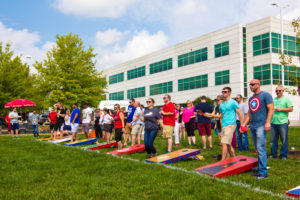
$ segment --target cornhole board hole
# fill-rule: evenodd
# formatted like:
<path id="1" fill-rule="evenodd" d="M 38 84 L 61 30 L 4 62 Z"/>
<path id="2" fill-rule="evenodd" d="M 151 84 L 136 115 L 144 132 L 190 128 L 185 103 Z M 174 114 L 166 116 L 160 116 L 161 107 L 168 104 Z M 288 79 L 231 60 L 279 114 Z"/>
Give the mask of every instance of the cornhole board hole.
<path id="1" fill-rule="evenodd" d="M 145 146 L 143 145 L 134 145 L 136 146 L 132 146 L 121 149 L 108 152 L 106 153 L 109 154 L 116 155 L 129 154 L 145 150 Z"/>
<path id="2" fill-rule="evenodd" d="M 167 164 L 179 161 L 189 157 L 193 157 L 196 158 L 196 154 L 197 155 L 201 153 L 200 150 L 196 149 L 182 149 L 169 153 L 165 154 L 148 159 L 146 159 L 146 162 L 151 163 L 163 163 Z"/>
<path id="3" fill-rule="evenodd" d="M 291 150 L 293 151 L 288 151 L 288 157 L 291 158 L 300 159 L 300 150 Z"/>
<path id="4" fill-rule="evenodd" d="M 98 139 L 96 138 L 91 138 L 87 139 L 80 140 L 77 142 L 64 144 L 64 145 L 69 146 L 77 146 L 87 144 L 93 143 L 98 141 Z"/>
<path id="5" fill-rule="evenodd" d="M 50 140 L 47 142 L 51 143 L 55 143 L 55 144 L 69 141 L 72 139 L 72 136 L 69 136 L 61 138 L 59 136 L 59 139 L 54 140 Z"/>
<path id="6" fill-rule="evenodd" d="M 297 187 L 296 187 L 292 189 L 287 191 L 286 194 L 287 196 L 299 198 L 300 196 L 300 186 L 299 186 Z"/>
<path id="7" fill-rule="evenodd" d="M 258 159 L 256 158 L 240 155 L 229 159 L 217 162 L 213 164 L 209 165 L 197 169 L 195 170 L 201 173 L 207 174 L 214 177 L 220 178 L 228 176 L 231 176 L 245 171 L 250 170 L 255 167 L 258 166 Z"/>
<path id="8" fill-rule="evenodd" d="M 102 143 L 95 145 L 97 146 L 92 146 L 86 149 L 89 150 L 94 150 L 106 148 L 116 146 L 119 144 L 115 141 L 113 141 L 109 143 L 104 142 L 106 143 Z"/>

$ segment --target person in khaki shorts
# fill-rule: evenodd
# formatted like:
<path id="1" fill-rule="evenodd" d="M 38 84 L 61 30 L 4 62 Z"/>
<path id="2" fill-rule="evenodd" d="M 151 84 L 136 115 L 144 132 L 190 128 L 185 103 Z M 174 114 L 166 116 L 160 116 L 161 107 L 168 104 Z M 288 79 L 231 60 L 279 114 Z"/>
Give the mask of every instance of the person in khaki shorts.
<path id="1" fill-rule="evenodd" d="M 163 116 L 163 133 L 165 138 L 167 138 L 168 145 L 168 149 L 166 153 L 170 153 L 172 150 L 172 136 L 174 131 L 175 123 L 175 105 L 171 102 L 171 98 L 170 95 L 166 94 L 163 98 L 165 105 L 164 103 L 163 109 L 160 114 Z"/>
<path id="2" fill-rule="evenodd" d="M 135 101 L 134 97 L 129 100 L 129 104 L 131 105 L 128 106 L 126 120 L 127 122 L 125 126 L 124 144 L 124 146 L 128 146 L 127 145 L 128 140 L 130 140 L 131 130 L 132 132 L 132 127 L 131 123 L 133 119 L 133 114 L 134 116 L 135 110 L 136 108 L 134 107 Z"/>
<path id="3" fill-rule="evenodd" d="M 142 111 L 140 106 L 140 102 L 138 101 L 137 100 L 134 104 L 135 108 L 135 112 L 134 113 L 132 122 L 129 124 L 132 125 L 132 129 L 131 134 L 132 138 L 131 145 L 132 147 L 133 145 L 134 147 L 136 138 L 137 138 L 138 144 L 141 144 L 141 137 L 143 129 L 143 123 L 140 119 L 140 116 L 142 116 Z"/>

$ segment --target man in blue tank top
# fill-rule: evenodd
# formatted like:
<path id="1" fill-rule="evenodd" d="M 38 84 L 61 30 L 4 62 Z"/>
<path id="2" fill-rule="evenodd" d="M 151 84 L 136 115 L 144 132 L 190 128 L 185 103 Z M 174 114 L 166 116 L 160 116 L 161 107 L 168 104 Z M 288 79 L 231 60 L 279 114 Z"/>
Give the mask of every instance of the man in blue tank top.
<path id="1" fill-rule="evenodd" d="M 133 98 L 132 97 L 129 101 L 130 106 L 129 104 L 127 111 L 127 118 L 126 118 L 127 120 L 125 128 L 124 142 L 124 146 L 128 145 L 127 143 L 130 138 L 131 130 L 132 132 L 132 127 L 131 123 L 133 119 L 134 114 L 136 109 L 134 105 L 135 103 L 135 99 Z"/>

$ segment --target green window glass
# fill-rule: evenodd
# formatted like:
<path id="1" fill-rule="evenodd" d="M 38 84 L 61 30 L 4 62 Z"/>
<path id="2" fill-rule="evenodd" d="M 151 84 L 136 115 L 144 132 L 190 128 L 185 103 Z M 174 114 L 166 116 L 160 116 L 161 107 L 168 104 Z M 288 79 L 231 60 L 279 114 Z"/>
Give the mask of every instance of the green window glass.
<path id="1" fill-rule="evenodd" d="M 178 67 L 182 67 L 183 66 L 200 62 L 207 60 L 207 48 L 205 48 L 198 50 L 194 51 L 184 54 L 178 56 Z"/>
<path id="2" fill-rule="evenodd" d="M 181 91 L 194 89 L 199 88 L 208 87 L 208 75 L 206 74 L 198 76 L 183 79 L 179 79 L 178 82 L 178 91 Z"/>
<path id="3" fill-rule="evenodd" d="M 124 72 L 110 76 L 109 77 L 109 83 L 110 85 L 113 84 L 124 81 Z"/>
<path id="4" fill-rule="evenodd" d="M 267 85 L 271 84 L 271 73 L 270 64 L 265 64 L 267 65 L 255 66 L 253 69 L 254 75 L 253 75 L 255 80 L 256 79 L 260 80 L 262 86 L 263 85 Z"/>
<path id="5" fill-rule="evenodd" d="M 152 85 L 150 87 L 150 96 L 153 95 L 155 95 L 167 93 L 172 93 L 173 91 L 173 85 L 171 80 L 170 82 L 168 82 Z"/>
<path id="6" fill-rule="evenodd" d="M 229 41 L 224 42 L 219 44 L 214 45 L 215 49 L 215 58 L 216 58 L 224 56 L 229 55 Z"/>
<path id="7" fill-rule="evenodd" d="M 127 72 L 127 80 L 129 80 L 140 77 L 145 76 L 145 66 L 140 67 L 135 69 L 129 70 Z"/>
<path id="8" fill-rule="evenodd" d="M 266 33 L 261 35 L 255 36 L 253 38 L 253 56 L 261 55 L 262 54 L 269 53 L 270 51 L 270 33 Z"/>
<path id="9" fill-rule="evenodd" d="M 228 70 L 224 70 L 226 71 L 215 72 L 215 85 L 219 85 L 228 84 L 230 83 L 230 71 Z"/>
<path id="10" fill-rule="evenodd" d="M 150 64 L 150 74 L 152 74 L 168 70 L 172 69 L 172 58 L 170 58 L 168 59 L 154 63 Z"/>
<path id="11" fill-rule="evenodd" d="M 284 69 L 284 81 L 285 85 L 294 86 L 295 86 L 297 85 L 295 84 L 300 82 L 300 67 L 292 66 L 285 66 Z"/>
<path id="12" fill-rule="evenodd" d="M 297 50 L 298 49 L 300 48 L 300 44 L 297 44 L 297 39 L 296 37 L 284 35 L 283 39 L 284 45 L 284 54 L 287 55 L 295 56 L 299 56 L 299 54 Z M 271 32 L 272 42 L 272 51 L 273 53 L 277 53 L 281 52 L 281 34 Z"/>
<path id="13" fill-rule="evenodd" d="M 141 87 L 139 88 L 131 89 L 127 90 L 127 99 L 135 98 L 144 97 L 145 97 L 145 87 Z"/>
<path id="14" fill-rule="evenodd" d="M 109 100 L 124 100 L 124 91 L 119 91 L 121 92 L 110 93 L 109 96 Z"/>

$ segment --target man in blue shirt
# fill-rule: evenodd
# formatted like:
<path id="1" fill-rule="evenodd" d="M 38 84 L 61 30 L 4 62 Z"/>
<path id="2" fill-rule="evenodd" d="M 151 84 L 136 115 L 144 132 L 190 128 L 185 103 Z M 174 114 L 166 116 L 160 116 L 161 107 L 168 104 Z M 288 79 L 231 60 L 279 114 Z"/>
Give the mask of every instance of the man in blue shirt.
<path id="1" fill-rule="evenodd" d="M 250 119 L 251 121 L 250 125 L 251 129 L 251 135 L 253 139 L 254 145 L 258 152 L 258 172 L 253 174 L 258 179 L 262 179 L 267 178 L 267 172 L 268 174 L 267 165 L 267 153 L 265 144 L 266 140 L 267 131 L 271 130 L 271 121 L 274 111 L 274 105 L 272 97 L 269 93 L 260 90 L 260 80 L 255 79 L 250 82 L 249 87 L 250 85 L 250 90 L 254 93 L 252 97 L 248 100 L 249 107 L 249 111 L 243 124 L 241 125 L 246 126 Z"/>
<path id="2" fill-rule="evenodd" d="M 125 128 L 124 142 L 124 146 L 128 145 L 127 142 L 129 139 L 130 141 L 131 130 L 132 132 L 132 126 L 131 122 L 133 121 L 133 117 L 136 109 L 134 105 L 135 103 L 135 99 L 133 98 L 132 97 L 129 101 L 130 106 L 129 104 L 127 111 L 127 120 Z"/>
<path id="3" fill-rule="evenodd" d="M 75 103 L 73 105 L 73 110 L 71 114 L 71 120 L 70 118 L 71 126 L 72 138 L 70 143 L 75 142 L 73 141 L 78 141 L 78 134 L 77 132 L 80 121 L 80 111 L 78 107 L 78 105 L 79 104 Z"/>

